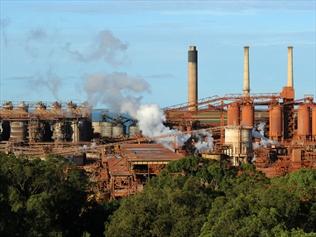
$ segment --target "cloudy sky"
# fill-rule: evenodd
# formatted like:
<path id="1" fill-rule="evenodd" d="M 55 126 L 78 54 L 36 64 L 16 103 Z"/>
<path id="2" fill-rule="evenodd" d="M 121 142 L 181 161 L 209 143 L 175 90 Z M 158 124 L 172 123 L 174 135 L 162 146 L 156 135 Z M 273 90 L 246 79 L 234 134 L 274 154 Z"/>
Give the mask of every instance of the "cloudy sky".
<path id="1" fill-rule="evenodd" d="M 250 45 L 251 93 L 279 92 L 286 82 L 287 62 L 287 45 L 294 46 L 294 77 L 297 99 L 305 94 L 316 94 L 316 0 L 285 1 L 281 0 L 269 1 L 250 0 L 200 1 L 33 1 L 0 0 L 0 100 L 52 101 L 57 99 L 63 101 L 73 100 L 80 102 L 88 100 L 103 108 L 114 97 L 127 100 L 131 98 L 146 103 L 157 103 L 164 106 L 185 102 L 187 90 L 187 50 L 189 45 L 196 45 L 199 51 L 199 98 L 241 92 L 243 72 L 243 46 Z"/>

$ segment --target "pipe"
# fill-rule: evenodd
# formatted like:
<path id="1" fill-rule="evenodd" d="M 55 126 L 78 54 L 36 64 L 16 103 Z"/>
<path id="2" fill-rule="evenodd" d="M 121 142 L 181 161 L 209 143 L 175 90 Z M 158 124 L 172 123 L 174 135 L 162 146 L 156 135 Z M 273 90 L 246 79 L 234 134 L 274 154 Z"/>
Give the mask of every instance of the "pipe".
<path id="1" fill-rule="evenodd" d="M 249 70 L 249 46 L 245 46 L 244 49 L 244 72 L 243 89 L 243 96 L 249 96 L 250 92 L 250 87 Z"/>
<path id="2" fill-rule="evenodd" d="M 195 111 L 197 110 L 198 96 L 198 56 L 196 46 L 189 46 L 188 55 L 188 98 L 189 110 L 191 111 Z"/>
<path id="3" fill-rule="evenodd" d="M 290 46 L 288 48 L 288 74 L 287 87 L 293 87 L 293 59 L 293 48 L 294 47 Z"/>

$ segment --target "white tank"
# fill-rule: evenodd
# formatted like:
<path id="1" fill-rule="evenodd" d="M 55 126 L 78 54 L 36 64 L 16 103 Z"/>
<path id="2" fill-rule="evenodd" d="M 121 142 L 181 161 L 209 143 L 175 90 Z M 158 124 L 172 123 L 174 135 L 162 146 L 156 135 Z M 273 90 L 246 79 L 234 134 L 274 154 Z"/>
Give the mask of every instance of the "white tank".
<path id="1" fill-rule="evenodd" d="M 138 135 L 140 131 L 138 126 L 137 125 L 133 125 L 129 127 L 129 137 L 133 137 L 137 135 L 137 133 Z"/>
<path id="2" fill-rule="evenodd" d="M 113 124 L 109 122 L 101 122 L 101 136 L 104 137 L 112 137 L 112 132 L 113 132 L 112 130 Z"/>
<path id="3" fill-rule="evenodd" d="M 117 138 L 122 137 L 124 135 L 123 126 L 119 124 L 117 125 L 115 125 L 112 130 L 112 137 Z"/>
<path id="4" fill-rule="evenodd" d="M 10 125 L 11 129 L 10 134 L 10 140 L 16 141 L 17 142 L 21 142 L 25 140 L 26 136 L 26 127 L 24 122 L 11 122 Z"/>
<path id="5" fill-rule="evenodd" d="M 101 134 L 101 122 L 92 122 L 93 132 L 96 133 Z"/>
<path id="6" fill-rule="evenodd" d="M 55 140 L 53 141 L 62 141 L 63 139 L 63 134 L 62 123 L 60 122 L 56 122 L 53 126 L 53 137 L 51 137 Z"/>
<path id="7" fill-rule="evenodd" d="M 227 155 L 228 155 L 234 158 L 248 158 L 251 156 L 252 150 L 252 129 L 247 127 L 237 126 L 227 126 L 225 129 L 225 145 L 229 145 L 231 149 L 227 150 Z M 234 165 L 237 165 L 237 160 L 234 160 Z"/>

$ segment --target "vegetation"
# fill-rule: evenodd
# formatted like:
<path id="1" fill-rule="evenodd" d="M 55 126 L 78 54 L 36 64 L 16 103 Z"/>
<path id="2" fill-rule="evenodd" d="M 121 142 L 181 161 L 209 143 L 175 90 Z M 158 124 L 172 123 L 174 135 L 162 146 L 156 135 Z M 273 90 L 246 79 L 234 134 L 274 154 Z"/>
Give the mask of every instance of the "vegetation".
<path id="1" fill-rule="evenodd" d="M 87 190 L 90 184 L 84 172 L 60 158 L 51 157 L 44 161 L 36 159 L 32 160 L 0 154 L 0 236 L 144 236 L 244 236 L 282 236 L 287 237 L 310 236 L 316 236 L 316 170 L 303 169 L 280 178 L 268 179 L 262 174 L 256 171 L 253 166 L 247 165 L 238 170 L 224 162 L 217 162 L 195 157 L 189 157 L 175 162 L 171 162 L 160 175 L 152 179 L 147 183 L 143 192 L 116 202 L 98 203 L 88 198 L 90 194 Z"/>
<path id="2" fill-rule="evenodd" d="M 88 180 L 84 172 L 59 157 L 50 157 L 45 161 L 37 159 L 30 160 L 24 157 L 17 157 L 9 155 L 0 154 L 0 236 L 80 236 L 87 232 L 92 236 L 101 236 L 104 230 L 104 224 L 111 212 L 115 209 L 117 205 L 112 203 L 98 204 L 94 201 L 87 201 L 88 194 L 87 190 Z"/>
<path id="3" fill-rule="evenodd" d="M 316 170 L 301 170 L 283 177 L 270 180 L 249 165 L 243 166 L 240 172 L 226 164 L 194 157 L 189 157 L 182 160 L 170 163 L 161 175 L 151 180 L 146 186 L 144 192 L 122 201 L 121 205 L 112 217 L 111 221 L 106 227 L 106 236 L 211 236 L 243 236 L 315 236 L 316 210 L 315 194 L 316 188 Z"/>

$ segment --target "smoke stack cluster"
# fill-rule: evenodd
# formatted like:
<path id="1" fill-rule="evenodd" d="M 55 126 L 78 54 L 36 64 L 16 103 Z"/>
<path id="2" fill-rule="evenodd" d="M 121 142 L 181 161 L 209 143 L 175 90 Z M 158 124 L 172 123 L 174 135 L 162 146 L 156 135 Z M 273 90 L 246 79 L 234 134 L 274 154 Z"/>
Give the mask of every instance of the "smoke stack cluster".
<path id="1" fill-rule="evenodd" d="M 188 55 L 188 98 L 189 110 L 191 111 L 195 111 L 197 110 L 198 96 L 198 57 L 196 46 L 189 46 Z"/>
<path id="2" fill-rule="evenodd" d="M 245 46 L 244 49 L 244 72 L 243 89 L 243 96 L 249 96 L 250 92 L 250 87 L 249 70 L 249 46 Z"/>

